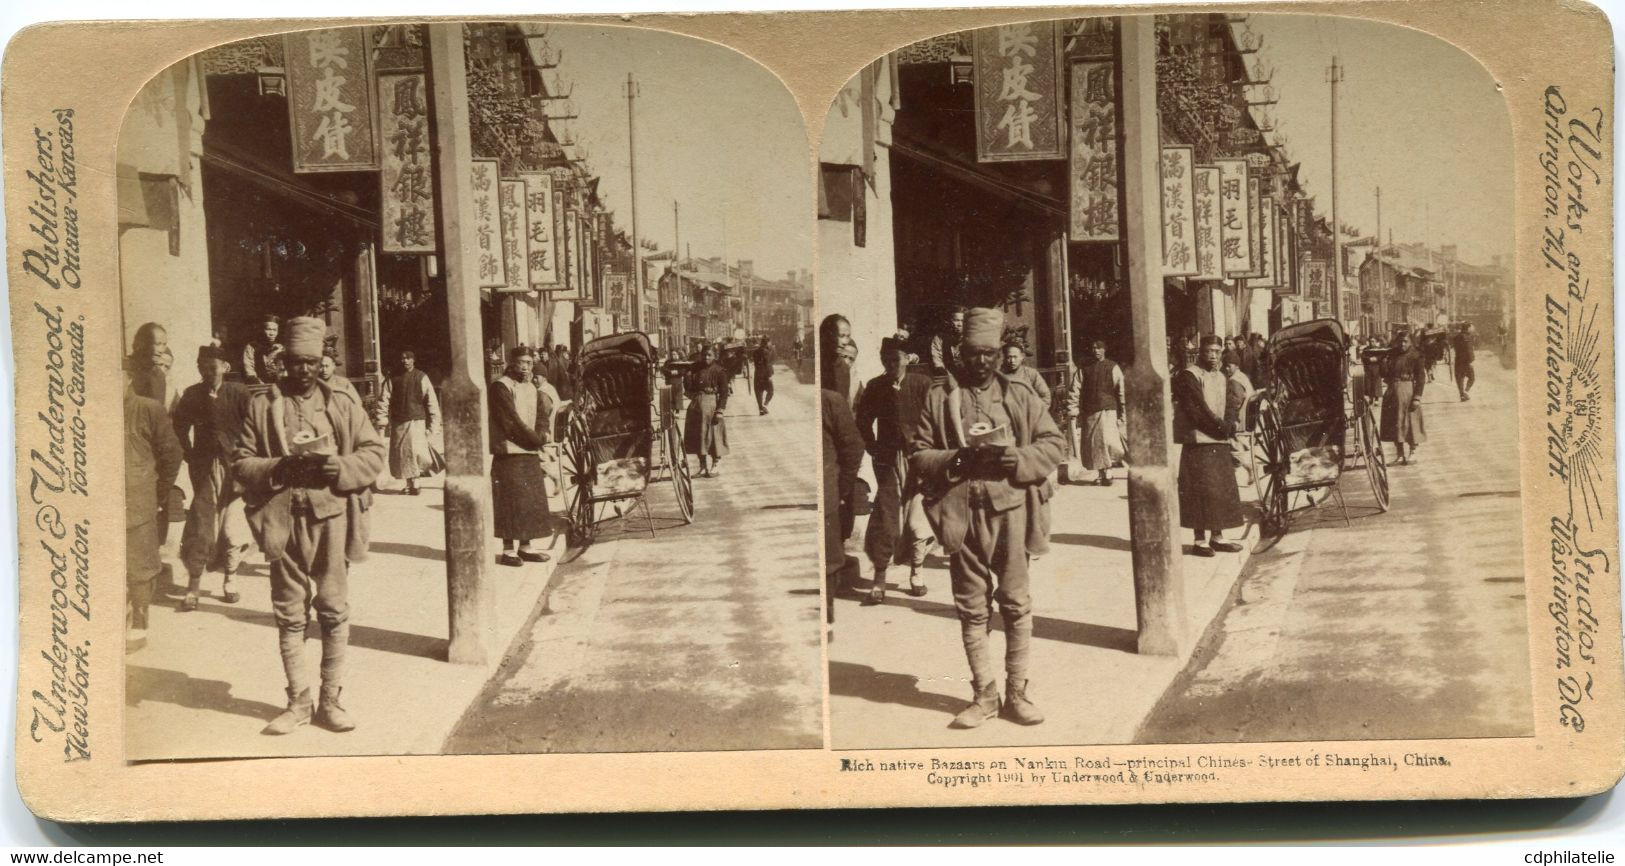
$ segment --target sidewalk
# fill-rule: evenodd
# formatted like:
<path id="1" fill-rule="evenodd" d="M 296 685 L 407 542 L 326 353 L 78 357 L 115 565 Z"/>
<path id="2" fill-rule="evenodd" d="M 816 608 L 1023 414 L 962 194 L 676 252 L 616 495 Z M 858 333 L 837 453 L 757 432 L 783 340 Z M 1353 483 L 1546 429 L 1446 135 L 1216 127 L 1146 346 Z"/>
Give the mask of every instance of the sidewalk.
<path id="1" fill-rule="evenodd" d="M 281 737 L 260 735 L 260 729 L 286 705 L 285 682 L 270 605 L 269 568 L 256 550 L 235 582 L 242 601 L 230 606 L 219 600 L 220 574 L 205 575 L 200 609 L 189 614 L 176 611 L 180 596 L 154 598 L 147 647 L 126 656 L 125 739 L 127 760 L 278 756 L 434 754 L 501 660 L 502 645 L 486 666 L 458 665 L 445 662 L 449 629 L 441 478 L 430 478 L 417 498 L 397 494 L 393 480 L 375 499 L 369 560 L 352 565 L 350 575 L 351 634 L 343 702 L 359 725 L 353 733 L 337 734 L 312 726 Z M 563 552 L 563 537 L 555 536 L 551 562 L 509 569 L 491 564 L 499 635 L 514 636 L 531 614 Z M 322 647 L 316 631 L 307 634 L 306 657 L 314 678 Z M 185 583 L 185 572 L 170 554 L 178 582 Z M 180 534 L 179 524 L 171 529 L 171 548 Z"/>
<path id="2" fill-rule="evenodd" d="M 1048 717 L 1044 724 L 1025 728 L 1000 719 L 970 731 L 948 729 L 948 721 L 969 700 L 971 690 L 944 556 L 933 555 L 923 573 L 930 592 L 923 599 L 906 596 L 907 567 L 894 567 L 888 574 L 892 587 L 883 606 L 863 607 L 855 600 L 837 599 L 835 636 L 829 648 L 832 744 L 835 749 L 1126 743 L 1184 665 L 1206 626 L 1224 605 L 1257 537 L 1250 525 L 1242 553 L 1203 558 L 1189 555 L 1190 532 L 1180 529 L 1188 628 L 1181 658 L 1138 655 L 1125 470 L 1118 469 L 1113 486 L 1061 485 L 1052 501 L 1051 553 L 1031 565 L 1035 636 L 1030 669 L 1031 696 Z M 869 568 L 861 553 L 862 519 L 848 548 Z M 1003 636 L 994 636 L 994 653 L 1002 658 Z M 995 614 L 996 633 L 1003 630 Z"/>

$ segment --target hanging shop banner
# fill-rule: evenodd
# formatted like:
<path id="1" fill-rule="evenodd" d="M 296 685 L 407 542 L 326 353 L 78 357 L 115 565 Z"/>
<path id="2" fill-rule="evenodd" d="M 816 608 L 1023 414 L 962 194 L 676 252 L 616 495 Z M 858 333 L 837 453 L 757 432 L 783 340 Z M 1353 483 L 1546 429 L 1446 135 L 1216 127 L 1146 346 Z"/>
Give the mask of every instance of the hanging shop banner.
<path id="1" fill-rule="evenodd" d="M 1274 217 L 1274 227 L 1276 234 L 1274 275 L 1277 294 L 1298 295 L 1295 237 L 1291 230 L 1291 220 L 1289 212 L 1284 208 L 1278 208 Z"/>
<path id="2" fill-rule="evenodd" d="M 472 159 L 470 163 L 470 193 L 473 209 L 479 288 L 506 288 L 507 282 L 500 223 L 498 161 L 494 159 Z"/>
<path id="3" fill-rule="evenodd" d="M 1195 250 L 1196 258 L 1196 279 L 1207 280 L 1222 280 L 1224 276 L 1221 259 L 1221 222 L 1219 198 L 1220 172 L 1217 167 L 1196 167 L 1193 173 Z"/>
<path id="4" fill-rule="evenodd" d="M 1162 148 L 1160 163 L 1164 276 L 1190 276 L 1197 273 L 1195 238 L 1193 187 L 1193 149 L 1188 146 L 1167 146 Z"/>
<path id="5" fill-rule="evenodd" d="M 370 41 L 367 28 L 349 27 L 291 33 L 284 36 L 284 54 L 294 171 L 299 173 L 368 170 L 379 169 L 377 141 L 375 136 Z"/>
<path id="6" fill-rule="evenodd" d="M 578 301 L 582 300 L 581 261 L 581 236 L 579 216 L 575 211 L 566 209 L 562 217 L 563 228 L 560 263 L 561 275 L 560 283 L 550 294 L 551 299 L 557 301 Z"/>
<path id="7" fill-rule="evenodd" d="M 974 31 L 973 69 L 978 161 L 987 162 L 1060 159 L 1066 156 L 1063 148 L 1061 56 L 1059 34 L 1054 20 L 984 28 Z"/>
<path id="8" fill-rule="evenodd" d="M 583 217 L 581 236 L 583 245 L 583 299 L 580 306 L 584 308 L 601 308 L 603 305 L 600 260 L 599 231 L 600 221 L 598 215 Z"/>
<path id="9" fill-rule="evenodd" d="M 1073 242 L 1114 242 L 1119 240 L 1120 215 L 1117 170 L 1117 123 L 1113 61 L 1074 62 L 1071 66 L 1070 145 L 1070 224 L 1069 239 Z"/>
<path id="10" fill-rule="evenodd" d="M 1301 274 L 1300 278 L 1303 295 L 1316 302 L 1326 302 L 1330 300 L 1329 294 L 1328 265 L 1326 261 L 1313 258 L 1304 258 L 1300 267 Z"/>
<path id="11" fill-rule="evenodd" d="M 553 178 L 545 172 L 520 172 L 518 176 L 524 188 L 525 234 L 527 245 L 526 263 L 528 288 L 532 290 L 548 290 L 558 288 L 561 279 L 554 213 L 554 189 Z"/>
<path id="12" fill-rule="evenodd" d="M 1219 196 L 1221 263 L 1224 277 L 1246 276 L 1251 270 L 1253 232 L 1251 225 L 1253 212 L 1249 205 L 1247 168 L 1244 159 L 1221 159 L 1216 161 L 1219 173 Z"/>
<path id="13" fill-rule="evenodd" d="M 381 160 L 381 251 L 388 253 L 435 253 L 436 228 L 425 90 L 425 76 L 421 74 L 379 75 L 380 129 L 383 145 Z"/>
<path id="14" fill-rule="evenodd" d="M 1260 276 L 1249 280 L 1249 287 L 1256 289 L 1276 289 L 1279 284 L 1276 278 L 1274 267 L 1278 262 L 1276 246 L 1277 237 L 1273 199 L 1264 196 L 1261 200 L 1260 223 L 1262 241 L 1260 251 L 1264 265 Z"/>
<path id="15" fill-rule="evenodd" d="M 528 221 L 525 207 L 526 195 L 526 184 L 520 180 L 501 180 L 499 190 L 499 204 L 502 252 L 504 263 L 505 281 L 499 291 L 517 293 L 530 292 L 528 264 Z"/>
<path id="16" fill-rule="evenodd" d="M 1260 179 L 1249 171 L 1247 180 L 1250 221 L 1249 226 L 1252 237 L 1249 259 L 1249 268 L 1245 275 L 1250 278 L 1262 278 L 1267 268 L 1264 247 L 1263 211 Z"/>

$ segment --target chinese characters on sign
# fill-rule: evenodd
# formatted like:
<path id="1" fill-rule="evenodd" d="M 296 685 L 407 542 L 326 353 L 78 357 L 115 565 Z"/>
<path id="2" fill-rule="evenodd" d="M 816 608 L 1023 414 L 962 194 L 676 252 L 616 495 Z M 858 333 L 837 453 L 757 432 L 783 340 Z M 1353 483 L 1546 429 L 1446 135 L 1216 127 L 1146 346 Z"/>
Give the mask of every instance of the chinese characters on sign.
<path id="1" fill-rule="evenodd" d="M 530 292 L 528 264 L 528 224 L 525 207 L 526 183 L 518 180 L 502 180 L 500 186 L 499 197 L 502 245 L 506 280 L 502 291 L 521 292 Z"/>
<path id="2" fill-rule="evenodd" d="M 506 268 L 501 233 L 499 199 L 498 161 L 494 159 L 472 159 L 470 165 L 470 186 L 474 215 L 474 234 L 477 247 L 477 263 L 480 288 L 503 288 L 507 286 Z"/>
<path id="3" fill-rule="evenodd" d="M 581 299 L 580 263 L 580 233 L 575 211 L 566 209 L 563 214 L 563 230 L 560 247 L 563 253 L 560 262 L 561 279 L 552 296 L 554 300 L 575 301 Z"/>
<path id="4" fill-rule="evenodd" d="M 1249 269 L 1245 276 L 1253 278 L 1261 278 L 1265 275 L 1266 263 L 1264 244 L 1265 240 L 1263 225 L 1263 208 L 1261 194 L 1261 180 L 1250 173 L 1247 179 L 1248 195 L 1248 205 L 1250 213 L 1249 227 L 1252 234 L 1252 241 L 1250 248 Z"/>
<path id="5" fill-rule="evenodd" d="M 294 172 L 310 172 L 370 170 L 378 168 L 378 155 L 374 135 L 369 41 L 366 28 L 358 27 L 310 31 L 285 35 L 284 46 Z"/>
<path id="6" fill-rule="evenodd" d="M 1252 270 L 1253 249 L 1252 209 L 1249 205 L 1247 168 L 1244 159 L 1221 159 L 1216 161 L 1219 173 L 1219 205 L 1221 224 L 1220 237 L 1222 266 L 1225 277 L 1247 276 Z"/>
<path id="7" fill-rule="evenodd" d="M 1222 280 L 1224 276 L 1221 261 L 1221 223 L 1219 197 L 1220 169 L 1213 167 L 1197 167 L 1193 174 L 1195 214 L 1195 244 L 1197 267 L 1196 279 L 1207 280 Z"/>
<path id="8" fill-rule="evenodd" d="M 526 265 L 528 277 L 528 288 L 535 290 L 549 290 L 559 288 L 561 280 L 555 220 L 553 211 L 554 193 L 554 178 L 545 172 L 520 172 L 520 176 L 524 191 L 524 208 L 526 215 Z"/>
<path id="9" fill-rule="evenodd" d="M 378 82 L 381 106 L 380 128 L 383 144 L 381 164 L 381 251 L 388 253 L 435 253 L 436 227 L 424 74 L 379 75 Z"/>
<path id="10" fill-rule="evenodd" d="M 1187 146 L 1170 146 L 1162 148 L 1160 162 L 1161 170 L 1164 276 L 1190 276 L 1197 272 L 1193 213 L 1194 209 L 1192 185 L 1193 149 Z"/>
<path id="11" fill-rule="evenodd" d="M 1070 209 L 1070 240 L 1074 242 L 1102 241 L 1113 242 L 1119 239 L 1119 209 L 1117 169 L 1117 125 L 1112 61 L 1076 62 L 1071 66 Z"/>
<path id="12" fill-rule="evenodd" d="M 1066 154 L 1062 150 L 1060 51 L 1055 21 L 1007 25 L 974 31 L 973 61 L 978 161 L 985 162 L 1063 158 Z"/>
<path id="13" fill-rule="evenodd" d="M 1276 248 L 1278 237 L 1275 221 L 1276 215 L 1272 197 L 1262 197 L 1260 213 L 1260 234 L 1263 241 L 1260 252 L 1263 264 L 1262 275 L 1249 281 L 1249 287 L 1256 289 L 1274 289 L 1280 285 L 1275 268 L 1278 261 Z"/>
<path id="14" fill-rule="evenodd" d="M 1303 291 L 1306 297 L 1317 302 L 1324 302 L 1329 301 L 1328 290 L 1328 263 L 1319 259 L 1305 258 L 1301 266 Z"/>

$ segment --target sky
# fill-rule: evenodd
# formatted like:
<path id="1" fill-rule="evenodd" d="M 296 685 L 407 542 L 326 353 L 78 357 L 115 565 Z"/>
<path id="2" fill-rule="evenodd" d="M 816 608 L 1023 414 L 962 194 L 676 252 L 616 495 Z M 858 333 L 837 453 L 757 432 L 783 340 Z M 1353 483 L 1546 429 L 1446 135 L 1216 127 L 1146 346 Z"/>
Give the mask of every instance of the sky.
<path id="1" fill-rule="evenodd" d="M 551 25 L 548 42 L 563 52 L 559 67 L 546 76 L 574 86 L 571 92 L 578 119 L 562 124 L 587 151 L 589 168 L 601 178 L 600 194 L 622 228 L 631 229 L 627 102 L 624 96 L 627 72 L 634 74 L 641 90 L 635 104 L 639 233 L 669 251 L 674 243 L 673 201 L 679 202 L 681 244 L 699 258 L 727 254 L 728 261 L 752 260 L 757 274 L 781 280 L 789 270 L 811 267 L 814 216 L 807 133 L 797 106 L 778 79 L 744 55 L 708 42 L 664 33 L 598 26 Z"/>
<path id="2" fill-rule="evenodd" d="M 1510 119 L 1497 83 L 1471 56 L 1433 36 L 1403 27 L 1330 16 L 1253 15 L 1247 25 L 1265 37 L 1261 55 L 1266 68 L 1274 65 L 1279 102 L 1275 115 L 1292 159 L 1302 162 L 1300 176 L 1322 214 L 1330 213 L 1330 93 L 1326 72 L 1334 53 L 1346 71 L 1339 87 L 1338 218 L 1369 236 L 1377 229 L 1376 187 L 1382 188 L 1382 233 L 1398 242 L 1456 243 L 1463 260 L 1487 265 L 1492 255 L 1513 253 L 1513 173 Z"/>

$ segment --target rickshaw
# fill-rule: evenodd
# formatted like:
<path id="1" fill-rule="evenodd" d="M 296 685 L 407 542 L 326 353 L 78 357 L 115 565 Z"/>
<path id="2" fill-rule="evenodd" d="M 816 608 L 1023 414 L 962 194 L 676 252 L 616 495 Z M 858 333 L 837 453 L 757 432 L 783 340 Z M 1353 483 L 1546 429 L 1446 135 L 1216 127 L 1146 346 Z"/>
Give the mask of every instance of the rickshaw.
<path id="1" fill-rule="evenodd" d="M 570 407 L 560 459 L 565 514 L 570 526 L 568 540 L 571 547 L 582 551 L 594 541 L 600 524 L 641 511 L 652 538 L 655 525 L 645 498 L 650 485 L 665 480 L 673 486 L 680 525 L 692 523 L 694 508 L 692 480 L 683 454 L 679 418 L 681 388 L 660 382 L 662 368 L 655 350 L 646 334 L 634 332 L 594 339 L 582 348 L 576 398 Z"/>
<path id="2" fill-rule="evenodd" d="M 1292 513 L 1317 505 L 1327 497 L 1315 497 L 1315 491 L 1329 491 L 1341 508 L 1345 525 L 1351 524 L 1340 484 L 1345 472 L 1363 470 L 1380 513 L 1388 510 L 1390 502 L 1388 476 L 1374 408 L 1365 396 L 1363 373 L 1351 375 L 1347 341 L 1341 324 L 1336 319 L 1319 319 L 1283 327 L 1270 338 L 1269 352 L 1272 359 L 1273 384 L 1250 399 L 1247 410 L 1255 425 L 1252 437 L 1253 457 L 1259 465 L 1255 478 L 1263 534 L 1277 536 L 1285 531 Z"/>

